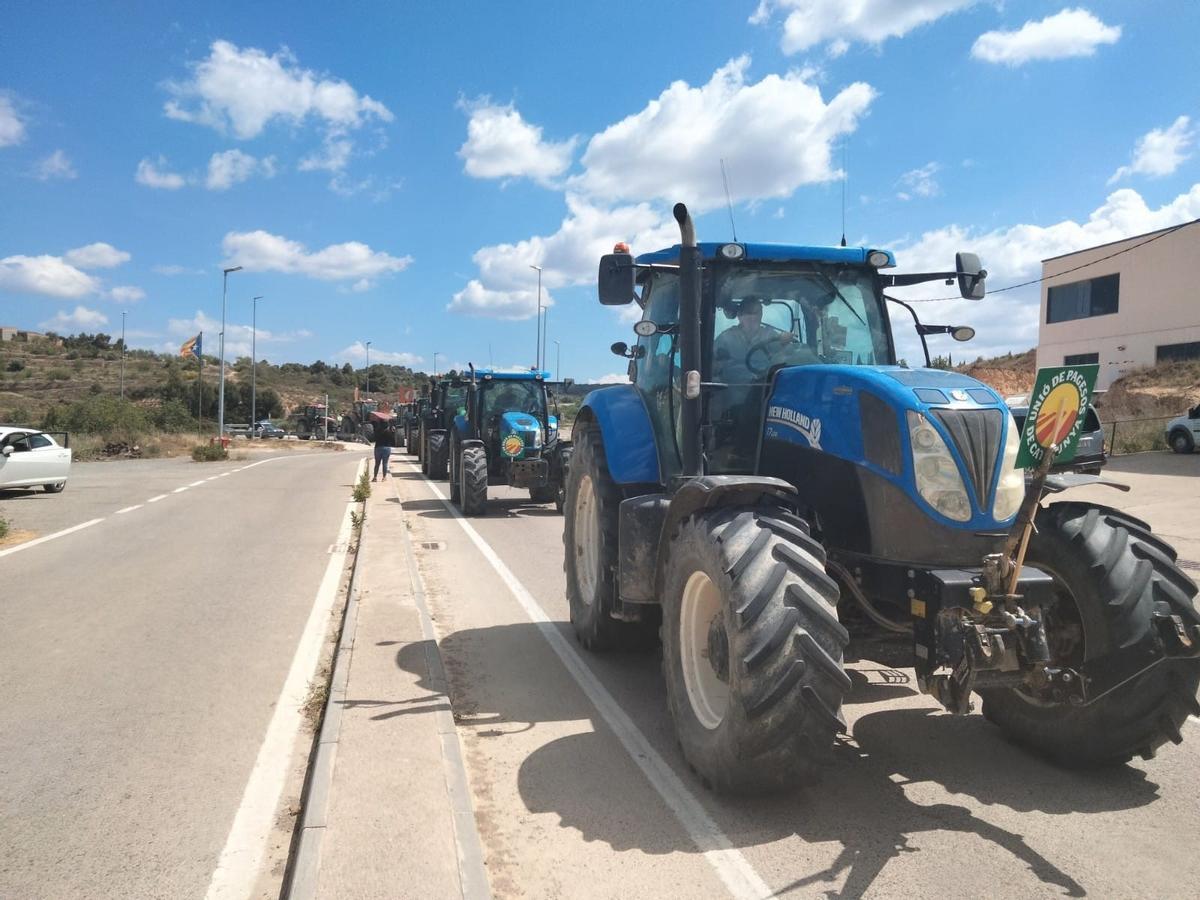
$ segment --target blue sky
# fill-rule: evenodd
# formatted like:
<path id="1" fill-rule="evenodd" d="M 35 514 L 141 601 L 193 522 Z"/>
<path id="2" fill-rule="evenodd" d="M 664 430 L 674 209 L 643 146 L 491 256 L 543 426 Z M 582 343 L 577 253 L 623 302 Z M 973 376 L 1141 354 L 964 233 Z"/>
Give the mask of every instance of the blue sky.
<path id="1" fill-rule="evenodd" d="M 1200 168 L 1195 155 L 1200 89 L 1193 38 L 1200 33 L 1200 4 L 938 0 L 793 0 L 676 4 L 608 2 L 601 4 L 524 3 L 198 4 L 22 4 L 8 8 L 0 34 L 0 325 L 118 333 L 125 309 L 131 345 L 168 350 L 202 327 L 215 348 L 223 264 L 245 266 L 229 278 L 229 355 L 249 352 L 250 298 L 259 294 L 259 356 L 274 361 L 363 361 L 363 341 L 372 340 L 371 358 L 427 369 L 467 363 L 531 364 L 534 349 L 537 265 L 544 267 L 551 363 L 560 340 L 563 375 L 590 381 L 622 371 L 607 345 L 630 335 L 628 319 L 595 301 L 595 264 L 618 238 L 640 251 L 675 242 L 668 209 L 678 199 L 695 209 L 702 239 L 729 237 L 719 165 L 725 158 L 742 240 L 837 243 L 845 172 L 847 238 L 896 250 L 902 270 L 950 267 L 955 249 L 977 249 L 996 287 L 1038 275 L 1042 258 L 1200 216 Z M 956 355 L 1026 349 L 1036 343 L 1036 288 L 968 302 L 927 304 L 925 317 L 974 323 L 980 335 Z M 911 296 L 941 296 L 936 286 L 909 290 Z"/>

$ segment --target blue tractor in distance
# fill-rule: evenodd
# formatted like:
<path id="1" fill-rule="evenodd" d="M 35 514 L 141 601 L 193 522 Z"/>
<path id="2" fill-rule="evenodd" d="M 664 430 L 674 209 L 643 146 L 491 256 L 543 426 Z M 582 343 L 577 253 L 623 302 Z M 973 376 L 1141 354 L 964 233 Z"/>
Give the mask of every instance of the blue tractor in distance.
<path id="1" fill-rule="evenodd" d="M 547 371 L 496 371 L 471 367 L 466 384 L 467 392 L 461 409 L 451 422 L 449 442 L 449 475 L 451 499 L 467 515 L 482 515 L 486 510 L 489 483 L 528 489 L 533 503 L 553 503 L 562 511 L 564 479 L 570 452 L 570 442 L 559 437 L 557 416 L 551 413 L 552 395 Z"/>
<path id="2" fill-rule="evenodd" d="M 1041 503 L 1042 494 L 1103 478 L 1038 474 L 1028 491 L 1016 461 L 1020 442 L 1011 415 L 992 388 L 958 373 L 897 364 L 885 288 L 938 280 L 956 283 L 963 298 L 982 299 L 986 274 L 972 254 L 959 253 L 953 273 L 891 274 L 893 254 L 876 249 L 739 243 L 697 244 L 689 212 L 679 203 L 680 245 L 634 258 L 623 245 L 599 263 L 600 302 L 641 307 L 636 346 L 612 345 L 628 361 L 632 383 L 589 393 L 575 422 L 565 498 L 564 565 L 573 626 L 582 645 L 596 651 L 639 645 L 659 631 L 670 714 L 686 761 L 706 783 L 723 792 L 773 790 L 817 777 L 845 725 L 841 706 L 853 683 L 843 663 L 849 641 L 900 642 L 916 672 L 918 687 L 956 714 L 968 713 L 978 693 L 985 716 L 1011 737 L 1068 766 L 1120 763 L 1181 739 L 1186 717 L 1200 712 L 1200 617 L 1192 601 L 1198 589 L 1176 564 L 1176 552 L 1138 519 L 1112 507 L 1086 502 Z M 918 324 L 918 333 L 970 337 L 970 328 Z"/>

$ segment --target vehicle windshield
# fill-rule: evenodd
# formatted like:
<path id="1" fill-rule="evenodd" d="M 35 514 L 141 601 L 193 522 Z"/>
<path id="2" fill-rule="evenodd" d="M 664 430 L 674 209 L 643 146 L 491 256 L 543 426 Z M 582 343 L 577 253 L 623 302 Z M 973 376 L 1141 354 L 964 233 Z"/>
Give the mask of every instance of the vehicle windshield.
<path id="1" fill-rule="evenodd" d="M 544 419 L 545 405 L 544 392 L 540 383 L 531 381 L 490 381 L 483 384 L 481 403 L 481 411 L 485 422 L 491 417 L 510 411 L 524 412 L 534 416 L 540 420 Z"/>
<path id="2" fill-rule="evenodd" d="M 873 272 L 862 268 L 813 264 L 802 269 L 737 268 L 718 276 L 715 287 L 714 344 L 714 379 L 732 384 L 763 382 L 770 368 L 778 364 L 799 365 L 816 363 L 862 365 L 890 364 L 892 360 Z"/>

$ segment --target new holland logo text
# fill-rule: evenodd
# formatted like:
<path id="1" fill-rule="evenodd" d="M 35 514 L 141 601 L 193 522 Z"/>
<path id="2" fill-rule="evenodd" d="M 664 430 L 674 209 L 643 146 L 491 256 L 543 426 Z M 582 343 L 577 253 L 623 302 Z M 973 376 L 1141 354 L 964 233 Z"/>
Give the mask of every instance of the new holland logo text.
<path id="1" fill-rule="evenodd" d="M 822 449 L 820 444 L 822 425 L 820 418 L 811 417 L 798 411 L 782 406 L 773 405 L 768 408 L 767 423 L 783 426 L 794 430 L 806 439 L 810 447 L 818 450 Z"/>

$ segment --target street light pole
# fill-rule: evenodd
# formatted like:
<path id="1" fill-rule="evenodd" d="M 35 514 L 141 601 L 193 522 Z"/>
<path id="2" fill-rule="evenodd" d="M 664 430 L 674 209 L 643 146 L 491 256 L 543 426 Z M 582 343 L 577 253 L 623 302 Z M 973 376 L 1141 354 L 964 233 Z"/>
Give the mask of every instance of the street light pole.
<path id="1" fill-rule="evenodd" d="M 549 306 L 543 308 L 542 341 L 541 364 L 539 368 L 539 372 L 548 366 L 547 342 L 548 334 L 548 322 Z"/>
<path id="2" fill-rule="evenodd" d="M 437 374 L 437 366 L 436 359 L 440 352 L 436 351 L 433 354 L 433 374 L 435 378 Z"/>
<path id="3" fill-rule="evenodd" d="M 256 314 L 257 302 L 265 297 L 261 296 L 252 297 L 252 396 L 251 437 L 253 438 L 257 421 L 256 413 Z"/>
<path id="4" fill-rule="evenodd" d="M 227 277 L 230 273 L 242 270 L 242 265 L 223 269 L 222 320 L 220 338 L 220 361 L 218 428 L 218 440 L 223 442 L 225 433 L 225 358 L 224 354 L 227 287 Z"/>
<path id="5" fill-rule="evenodd" d="M 536 270 L 538 274 L 537 301 L 537 341 L 535 347 L 535 368 L 541 370 L 541 361 L 542 339 L 541 329 L 542 325 L 541 313 L 542 307 L 542 293 L 541 289 L 542 267 L 530 264 L 530 268 Z"/>
<path id="6" fill-rule="evenodd" d="M 122 337 L 120 381 L 120 399 L 124 401 L 125 379 L 126 331 L 126 320 L 127 312 L 122 310 Z"/>
<path id="7" fill-rule="evenodd" d="M 558 382 L 561 378 L 561 347 L 560 342 L 557 340 L 554 342 L 556 346 L 556 364 L 554 380 Z"/>
<path id="8" fill-rule="evenodd" d="M 369 375 L 369 370 L 370 366 L 369 359 L 369 351 L 372 341 L 367 341 L 365 346 L 366 348 L 366 367 L 365 378 L 366 384 L 365 393 L 369 394 L 370 390 Z"/>

